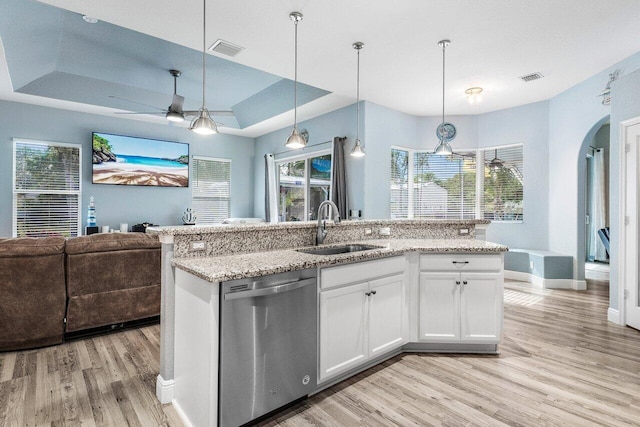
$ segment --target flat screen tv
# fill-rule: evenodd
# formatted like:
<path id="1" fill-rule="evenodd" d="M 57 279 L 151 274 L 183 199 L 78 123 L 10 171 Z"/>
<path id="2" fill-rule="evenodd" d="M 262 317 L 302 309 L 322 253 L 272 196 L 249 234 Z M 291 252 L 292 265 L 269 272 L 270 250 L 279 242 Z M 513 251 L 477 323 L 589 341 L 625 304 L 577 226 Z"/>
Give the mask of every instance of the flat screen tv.
<path id="1" fill-rule="evenodd" d="M 189 147 L 188 143 L 181 143 L 104 133 L 92 132 L 92 183 L 100 184 L 175 187 L 189 187 Z"/>

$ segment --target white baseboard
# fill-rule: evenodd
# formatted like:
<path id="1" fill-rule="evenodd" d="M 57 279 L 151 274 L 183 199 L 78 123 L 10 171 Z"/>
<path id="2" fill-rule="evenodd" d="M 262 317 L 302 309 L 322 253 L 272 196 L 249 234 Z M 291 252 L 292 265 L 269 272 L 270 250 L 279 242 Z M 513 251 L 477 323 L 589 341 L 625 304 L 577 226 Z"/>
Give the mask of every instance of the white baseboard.
<path id="1" fill-rule="evenodd" d="M 175 410 L 178 415 L 185 426 L 186 427 L 193 427 L 193 425 L 188 418 L 176 400 L 173 400 L 171 403 Z"/>
<path id="2" fill-rule="evenodd" d="M 609 307 L 607 313 L 607 317 L 608 321 L 618 324 L 621 324 L 620 314 L 619 310 Z"/>
<path id="3" fill-rule="evenodd" d="M 585 271 L 585 275 L 586 279 L 601 281 L 608 281 L 610 280 L 610 276 L 609 271 L 605 271 L 595 270 L 586 269 Z"/>
<path id="4" fill-rule="evenodd" d="M 158 375 L 156 383 L 156 395 L 159 401 L 163 404 L 171 403 L 174 398 L 174 390 L 175 384 L 174 380 L 164 380 L 161 375 Z"/>
<path id="5" fill-rule="evenodd" d="M 531 283 L 534 286 L 544 289 L 564 289 L 587 290 L 586 280 L 566 279 L 546 279 L 527 273 L 509 270 L 505 270 L 504 275 L 505 279 L 524 281 Z"/>

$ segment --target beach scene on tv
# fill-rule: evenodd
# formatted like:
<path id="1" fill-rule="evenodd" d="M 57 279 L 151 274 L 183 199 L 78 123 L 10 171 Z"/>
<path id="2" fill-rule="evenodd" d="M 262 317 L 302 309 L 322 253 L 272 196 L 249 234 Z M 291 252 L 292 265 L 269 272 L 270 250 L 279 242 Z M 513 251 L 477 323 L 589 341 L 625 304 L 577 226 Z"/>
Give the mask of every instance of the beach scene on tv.
<path id="1" fill-rule="evenodd" d="M 175 187 L 188 187 L 189 167 L 189 144 L 102 133 L 93 133 L 92 155 L 93 171 L 92 183 L 97 184 L 108 184 L 154 186 Z"/>

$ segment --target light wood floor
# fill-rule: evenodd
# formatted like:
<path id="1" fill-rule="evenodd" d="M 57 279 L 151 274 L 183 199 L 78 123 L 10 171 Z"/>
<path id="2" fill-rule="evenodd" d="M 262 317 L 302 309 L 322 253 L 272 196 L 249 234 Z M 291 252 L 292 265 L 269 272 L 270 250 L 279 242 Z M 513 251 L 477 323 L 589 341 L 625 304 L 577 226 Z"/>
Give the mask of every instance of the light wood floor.
<path id="1" fill-rule="evenodd" d="M 587 292 L 531 289 L 527 283 L 510 282 L 505 285 L 505 331 L 500 356 L 452 355 L 401 355 L 316 395 L 264 422 L 261 426 L 355 426 L 426 425 L 595 426 L 640 426 L 640 332 L 606 322 L 608 283 L 590 282 Z M 34 351 L 0 353 L 0 426 L 81 425 L 114 426 L 182 426 L 171 406 L 161 406 L 155 398 L 154 392 L 159 360 L 159 327 L 151 326 Z"/>

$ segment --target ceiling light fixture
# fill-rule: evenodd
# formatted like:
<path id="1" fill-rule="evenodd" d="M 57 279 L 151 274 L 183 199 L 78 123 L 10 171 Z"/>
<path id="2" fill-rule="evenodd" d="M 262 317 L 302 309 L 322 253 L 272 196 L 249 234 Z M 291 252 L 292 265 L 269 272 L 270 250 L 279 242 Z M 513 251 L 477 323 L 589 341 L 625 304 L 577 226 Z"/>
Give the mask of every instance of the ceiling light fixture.
<path id="1" fill-rule="evenodd" d="M 434 154 L 439 155 L 449 155 L 454 154 L 450 145 L 447 141 L 445 125 L 445 50 L 447 46 L 451 43 L 450 40 L 441 40 L 438 44 L 442 49 L 443 66 L 442 91 L 442 122 L 440 126 L 443 130 L 438 132 L 440 140 L 434 151 Z"/>
<path id="2" fill-rule="evenodd" d="M 492 170 L 496 172 L 503 168 L 504 166 L 504 162 L 497 158 L 497 149 L 495 149 L 494 155 L 494 159 L 491 160 L 488 166 Z"/>
<path id="3" fill-rule="evenodd" d="M 482 99 L 482 96 L 483 88 L 479 87 L 473 87 L 466 90 L 465 91 L 469 103 L 472 104 L 480 103 Z"/>
<path id="4" fill-rule="evenodd" d="M 94 24 L 98 22 L 98 19 L 87 15 L 83 15 L 82 17 L 85 22 L 92 24 Z"/>
<path id="5" fill-rule="evenodd" d="M 209 112 L 205 105 L 206 79 L 206 0 L 203 0 L 203 39 L 202 62 L 202 78 L 203 82 L 202 99 L 202 106 L 199 110 L 198 114 L 192 121 L 190 125 L 190 130 L 200 135 L 210 135 L 218 133 L 218 130 L 215 121 L 212 120 Z"/>
<path id="6" fill-rule="evenodd" d="M 291 12 L 289 16 L 294 25 L 295 31 L 295 45 L 294 68 L 294 126 L 292 131 L 286 141 L 285 146 L 291 149 L 299 149 L 305 147 L 307 142 L 299 132 L 297 126 L 297 69 L 298 37 L 298 23 L 302 20 L 303 16 L 300 12 Z"/>
<path id="7" fill-rule="evenodd" d="M 351 152 L 351 156 L 356 157 L 361 157 L 365 156 L 365 152 L 363 147 L 359 138 L 359 98 L 360 64 L 360 50 L 364 47 L 364 43 L 360 42 L 356 42 L 352 45 L 357 51 L 357 100 L 356 104 L 357 108 L 357 122 L 356 139 L 355 144 Z"/>

